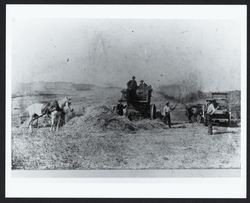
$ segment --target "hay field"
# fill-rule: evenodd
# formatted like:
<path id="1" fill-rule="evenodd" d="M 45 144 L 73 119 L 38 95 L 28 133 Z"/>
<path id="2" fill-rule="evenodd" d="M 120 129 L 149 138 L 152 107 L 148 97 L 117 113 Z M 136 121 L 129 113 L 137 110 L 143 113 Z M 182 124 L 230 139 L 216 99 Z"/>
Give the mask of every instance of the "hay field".
<path id="1" fill-rule="evenodd" d="M 201 124 L 188 123 L 185 114 L 183 104 L 178 104 L 172 116 L 173 128 L 169 129 L 165 124 L 158 120 L 146 120 L 131 122 L 126 117 L 118 116 L 112 112 L 112 107 L 116 102 L 120 95 L 120 88 L 102 88 L 98 87 L 87 89 L 77 87 L 77 91 L 67 91 L 68 95 L 72 96 L 72 104 L 75 111 L 75 115 L 69 115 L 70 120 L 57 132 L 49 132 L 49 124 L 47 119 L 39 121 L 39 126 L 31 133 L 27 128 L 27 121 L 21 126 L 18 121 L 18 115 L 23 112 L 27 106 L 35 102 L 43 102 L 64 96 L 63 92 L 52 95 L 20 95 L 12 99 L 12 128 L 11 132 L 12 144 L 12 169 L 42 170 L 59 169 L 160 169 L 227 168 L 240 168 L 240 128 L 236 128 L 214 127 L 214 135 L 207 135 L 207 128 Z M 153 102 L 160 109 L 165 101 L 156 91 L 153 95 Z"/>

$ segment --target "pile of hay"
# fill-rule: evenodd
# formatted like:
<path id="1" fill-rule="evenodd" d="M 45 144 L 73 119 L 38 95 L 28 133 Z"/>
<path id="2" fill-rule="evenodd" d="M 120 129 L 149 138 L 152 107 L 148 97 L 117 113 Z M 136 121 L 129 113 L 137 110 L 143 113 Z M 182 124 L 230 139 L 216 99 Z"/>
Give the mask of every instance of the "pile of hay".
<path id="1" fill-rule="evenodd" d="M 111 107 L 110 107 L 103 105 L 97 106 L 99 105 L 95 106 L 92 106 L 86 109 L 86 111 L 84 115 L 79 117 L 76 117 L 70 120 L 64 127 L 67 128 L 83 131 L 95 131 L 116 130 L 132 130 L 132 131 L 136 130 L 136 129 L 132 122 L 129 120 L 124 116 L 120 116 L 113 112 Z"/>
<path id="2" fill-rule="evenodd" d="M 82 116 L 71 119 L 64 127 L 70 129 L 80 131 L 105 131 L 109 130 L 116 131 L 116 130 L 121 131 L 134 131 L 142 129 L 145 130 L 149 130 L 158 128 L 166 128 L 166 125 L 160 121 L 156 120 L 152 120 L 146 119 L 138 121 L 130 121 L 127 117 L 118 115 L 114 112 L 113 112 L 112 108 L 105 105 L 97 105 L 87 108 L 85 114 Z"/>

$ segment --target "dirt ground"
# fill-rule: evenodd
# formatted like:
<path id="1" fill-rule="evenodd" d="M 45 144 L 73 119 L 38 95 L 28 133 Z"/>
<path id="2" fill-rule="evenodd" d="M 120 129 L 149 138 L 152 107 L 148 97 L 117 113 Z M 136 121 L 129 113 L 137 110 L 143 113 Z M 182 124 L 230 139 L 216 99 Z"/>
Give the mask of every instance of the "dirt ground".
<path id="1" fill-rule="evenodd" d="M 216 127 L 214 135 L 208 136 L 206 130 L 203 126 L 192 124 L 186 124 L 184 125 L 175 125 L 172 129 L 140 130 L 134 133 L 123 132 L 83 133 L 67 133 L 62 130 L 56 133 L 50 133 L 48 128 L 42 128 L 35 130 L 32 134 L 25 129 L 12 129 L 13 169 L 172 169 L 195 168 L 240 168 L 240 130 L 235 128 L 229 129 Z"/>
<path id="2" fill-rule="evenodd" d="M 213 135 L 207 135 L 207 128 L 202 124 L 192 123 L 188 123 L 184 113 L 184 107 L 180 104 L 177 105 L 177 109 L 172 113 L 173 127 L 171 129 L 159 120 L 144 120 L 131 122 L 125 117 L 121 117 L 114 114 L 111 109 L 116 102 L 120 95 L 120 90 L 116 89 L 108 90 L 99 88 L 94 91 L 83 91 L 71 96 L 74 109 L 76 113 L 70 121 L 57 132 L 49 132 L 49 125 L 43 125 L 46 121 L 41 121 L 39 128 L 35 128 L 31 134 L 27 127 L 27 122 L 20 126 L 18 120 L 18 115 L 29 105 L 35 102 L 41 102 L 62 97 L 62 95 L 42 96 L 29 96 L 12 98 L 12 169 L 26 169 L 30 170 L 55 169 L 171 169 L 240 168 L 240 138 L 241 132 L 239 127 L 230 128 L 215 126 Z M 158 108 L 161 108 L 163 98 L 156 94 L 154 102 Z"/>

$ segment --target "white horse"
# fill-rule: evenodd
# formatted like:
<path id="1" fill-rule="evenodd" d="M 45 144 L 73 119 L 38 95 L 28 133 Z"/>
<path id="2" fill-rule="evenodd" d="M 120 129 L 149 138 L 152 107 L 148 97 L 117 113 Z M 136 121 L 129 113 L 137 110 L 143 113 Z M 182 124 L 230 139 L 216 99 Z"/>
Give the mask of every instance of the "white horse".
<path id="1" fill-rule="evenodd" d="M 29 115 L 29 127 L 32 132 L 33 123 L 36 119 L 38 124 L 38 119 L 43 116 L 50 113 L 51 115 L 51 129 L 52 131 L 55 124 L 56 118 L 58 118 L 57 129 L 58 131 L 59 127 L 59 123 L 60 124 L 63 111 L 70 109 L 72 111 L 74 110 L 70 108 L 71 102 L 71 98 L 67 97 L 66 97 L 61 100 L 57 101 L 56 100 L 56 105 L 51 106 L 51 103 L 45 104 L 41 103 L 37 103 L 33 104 L 26 109 Z"/>
<path id="2" fill-rule="evenodd" d="M 37 125 L 38 123 L 38 118 L 42 117 L 43 116 L 45 115 L 43 114 L 42 113 L 42 109 L 44 108 L 45 104 L 41 103 L 36 103 L 34 104 L 33 104 L 30 106 L 26 108 L 27 113 L 28 111 L 29 119 L 29 127 L 32 132 L 33 128 L 33 124 L 36 119 L 37 121 Z"/>

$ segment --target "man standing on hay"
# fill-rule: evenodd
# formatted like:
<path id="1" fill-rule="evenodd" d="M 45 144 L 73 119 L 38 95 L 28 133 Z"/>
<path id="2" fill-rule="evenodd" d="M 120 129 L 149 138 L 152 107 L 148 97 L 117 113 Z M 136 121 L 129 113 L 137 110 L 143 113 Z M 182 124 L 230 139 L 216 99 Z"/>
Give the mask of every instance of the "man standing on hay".
<path id="1" fill-rule="evenodd" d="M 147 87 L 148 85 L 143 81 L 145 80 L 141 80 L 140 83 L 139 87 Z"/>
<path id="2" fill-rule="evenodd" d="M 163 121 L 164 123 L 169 125 L 169 128 L 171 128 L 171 119 L 170 112 L 174 110 L 176 106 L 176 105 L 172 107 L 170 106 L 168 101 L 167 100 L 165 107 L 164 105 L 163 114 Z"/>

